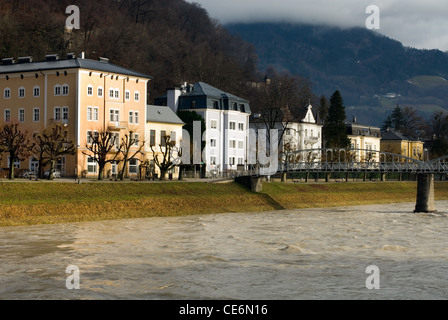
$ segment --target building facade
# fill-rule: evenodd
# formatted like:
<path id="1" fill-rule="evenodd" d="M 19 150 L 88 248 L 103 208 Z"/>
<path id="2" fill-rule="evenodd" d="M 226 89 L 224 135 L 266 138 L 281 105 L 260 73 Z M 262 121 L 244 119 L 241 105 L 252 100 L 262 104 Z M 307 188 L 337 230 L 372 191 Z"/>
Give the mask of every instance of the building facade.
<path id="1" fill-rule="evenodd" d="M 302 151 L 295 156 L 287 161 L 311 161 L 313 162 L 321 160 L 321 154 L 319 150 L 322 148 L 322 125 L 319 121 L 317 116 L 314 112 L 311 103 L 305 108 L 287 108 L 282 121 L 277 121 L 273 129 L 278 130 L 278 134 L 280 146 L 279 153 L 293 153 L 298 151 Z M 257 136 L 260 136 L 260 130 L 268 130 L 266 123 L 262 118 L 264 115 L 255 113 L 251 118 L 250 127 L 257 132 Z"/>
<path id="2" fill-rule="evenodd" d="M 402 156 L 418 160 L 422 160 L 427 159 L 428 155 L 425 155 L 424 142 L 417 139 L 413 139 L 404 135 L 397 131 L 387 130 L 383 132 L 382 131 L 381 150 L 382 151 L 395 154 L 403 155 Z"/>
<path id="3" fill-rule="evenodd" d="M 171 109 L 165 106 L 158 106 L 148 105 L 147 108 L 146 135 L 146 145 L 145 143 L 147 159 L 155 175 L 160 175 L 160 168 L 155 164 L 154 157 L 158 157 L 159 161 L 163 161 L 163 154 L 166 150 L 164 137 L 169 136 L 171 141 L 176 145 L 171 154 L 172 159 L 177 159 L 176 163 L 180 163 L 180 156 L 178 150 L 180 151 L 183 134 L 183 129 L 184 123 Z M 169 172 L 175 180 L 179 175 L 179 167 L 176 166 Z"/>
<path id="4" fill-rule="evenodd" d="M 19 58 L 16 63 L 13 58 L 3 59 L 0 69 L 0 124 L 18 122 L 23 129 L 33 133 L 40 133 L 55 125 L 63 125 L 68 129 L 69 137 L 76 146 L 76 155 L 66 157 L 56 165 L 63 176 L 92 177 L 98 175 L 98 167 L 87 154 L 87 145 L 91 143 L 90 136 L 100 132 L 113 132 L 118 140 L 130 131 L 141 137 L 145 137 L 146 102 L 148 93 L 147 86 L 152 77 L 109 63 L 108 59 L 93 60 L 77 58 L 74 54 L 70 54 L 62 60 L 56 55 L 47 55 L 45 61 L 33 62 L 31 57 Z M 19 169 L 35 170 L 37 160 L 32 157 L 28 160 L 14 163 Z M 112 173 L 120 168 L 111 164 L 105 171 Z M 3 159 L 2 166 L 5 169 L 8 165 L 7 159 Z M 134 172 L 134 168 L 130 168 L 130 173 Z"/>
<path id="5" fill-rule="evenodd" d="M 186 84 L 182 87 L 178 88 L 169 89 L 166 96 L 155 100 L 155 104 L 169 106 L 174 112 L 183 111 L 194 111 L 204 118 L 206 126 L 204 136 L 202 137 L 205 142 L 205 149 L 202 153 L 202 161 L 205 165 L 207 174 L 235 171 L 240 168 L 247 169 L 247 159 L 249 118 L 251 113 L 249 101 L 228 93 L 202 82 L 198 82 L 191 85 Z"/>
<path id="6" fill-rule="evenodd" d="M 347 135 L 350 140 L 350 149 L 357 149 L 354 152 L 354 157 L 353 161 L 358 162 L 379 162 L 380 158 L 379 153 L 373 151 L 380 151 L 381 145 L 381 129 L 377 127 L 370 126 L 357 123 L 355 119 L 353 122 L 346 125 L 347 129 Z"/>

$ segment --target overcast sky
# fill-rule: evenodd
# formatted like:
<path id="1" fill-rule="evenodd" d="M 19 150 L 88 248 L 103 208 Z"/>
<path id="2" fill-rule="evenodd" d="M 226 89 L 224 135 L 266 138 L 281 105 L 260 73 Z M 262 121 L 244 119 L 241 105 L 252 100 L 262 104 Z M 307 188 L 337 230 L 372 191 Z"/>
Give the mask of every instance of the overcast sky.
<path id="1" fill-rule="evenodd" d="M 282 21 L 331 25 L 347 27 L 356 26 L 366 27 L 366 20 L 372 14 L 366 14 L 366 10 L 369 5 L 376 5 L 380 11 L 380 28 L 378 32 L 401 42 L 405 45 L 421 49 L 439 49 L 443 51 L 448 51 L 448 0 L 332 0 L 207 0 L 187 0 L 191 2 L 198 3 L 209 12 L 210 16 L 223 24 L 234 22 L 251 22 Z"/>

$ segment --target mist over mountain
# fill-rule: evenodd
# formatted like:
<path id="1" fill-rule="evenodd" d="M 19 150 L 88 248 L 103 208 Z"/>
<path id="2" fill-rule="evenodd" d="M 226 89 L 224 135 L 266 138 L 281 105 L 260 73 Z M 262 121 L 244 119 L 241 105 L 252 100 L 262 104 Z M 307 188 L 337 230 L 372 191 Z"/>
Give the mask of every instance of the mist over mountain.
<path id="1" fill-rule="evenodd" d="M 308 78 L 313 84 L 313 91 L 317 94 L 324 94 L 328 97 L 337 89 L 342 93 L 349 116 L 356 115 L 360 121 L 380 125 L 391 109 L 397 105 L 416 107 L 425 117 L 438 110 L 448 109 L 448 69 L 448 54 L 438 50 L 421 50 L 405 47 L 399 42 L 364 28 L 343 28 L 283 23 L 255 23 L 247 24 L 240 23 L 224 25 L 230 32 L 253 44 L 259 59 L 258 66 L 261 71 L 271 66 L 278 70 L 285 70 Z"/>

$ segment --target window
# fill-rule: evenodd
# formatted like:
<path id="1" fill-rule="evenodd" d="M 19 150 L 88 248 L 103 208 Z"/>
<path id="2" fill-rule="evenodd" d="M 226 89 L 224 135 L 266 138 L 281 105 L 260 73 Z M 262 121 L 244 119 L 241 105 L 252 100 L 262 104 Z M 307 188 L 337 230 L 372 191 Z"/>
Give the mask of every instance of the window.
<path id="1" fill-rule="evenodd" d="M 166 131 L 162 130 L 161 133 L 161 137 L 160 135 L 161 140 L 160 140 L 162 148 L 163 147 L 167 146 L 166 145 L 166 141 L 165 139 L 166 135 Z"/>
<path id="2" fill-rule="evenodd" d="M 99 87 L 97 93 L 98 93 L 98 97 L 103 97 L 103 88 L 101 87 Z"/>
<path id="3" fill-rule="evenodd" d="M 234 166 L 235 164 L 235 157 L 230 157 L 229 160 L 229 165 Z"/>
<path id="4" fill-rule="evenodd" d="M 110 121 L 113 122 L 118 122 L 119 120 L 119 110 L 115 109 L 110 109 Z"/>
<path id="5" fill-rule="evenodd" d="M 93 143 L 93 132 L 91 131 L 87 131 L 87 144 L 90 145 Z"/>
<path id="6" fill-rule="evenodd" d="M 109 92 L 109 98 L 112 98 L 113 100 L 114 96 L 114 89 L 110 89 Z"/>
<path id="7" fill-rule="evenodd" d="M 132 124 L 133 124 L 134 119 L 134 115 L 133 111 L 130 111 L 129 114 L 129 123 Z"/>
<path id="8" fill-rule="evenodd" d="M 11 95 L 11 90 L 9 88 L 5 88 L 4 91 L 4 97 L 5 99 L 9 99 Z"/>
<path id="9" fill-rule="evenodd" d="M 97 164 L 93 157 L 88 157 L 87 164 L 87 169 L 88 173 L 95 174 L 97 173 Z"/>
<path id="10" fill-rule="evenodd" d="M 139 124 L 139 112 L 134 112 L 134 122 L 135 124 Z"/>
<path id="11" fill-rule="evenodd" d="M 244 131 L 244 123 L 239 123 L 238 126 L 239 131 Z"/>
<path id="12" fill-rule="evenodd" d="M 234 122 L 230 122 L 230 126 L 229 124 L 230 130 L 236 130 L 236 123 Z"/>
<path id="13" fill-rule="evenodd" d="M 11 120 L 11 110 L 7 109 L 5 109 L 4 112 L 4 121 L 6 122 L 10 122 Z"/>
<path id="14" fill-rule="evenodd" d="M 219 109 L 219 102 L 217 101 L 213 101 L 213 108 L 215 109 Z"/>
<path id="15" fill-rule="evenodd" d="M 210 144 L 211 147 L 216 147 L 217 145 L 217 140 L 215 139 L 211 139 Z"/>
<path id="16" fill-rule="evenodd" d="M 69 118 L 69 108 L 67 107 L 63 107 L 62 110 L 62 119 L 64 120 L 68 120 Z"/>
<path id="17" fill-rule="evenodd" d="M 244 141 L 238 141 L 238 149 L 244 149 Z"/>
<path id="18" fill-rule="evenodd" d="M 24 121 L 25 123 L 25 110 L 23 109 L 19 109 L 19 122 L 23 123 Z"/>
<path id="19" fill-rule="evenodd" d="M 115 162 L 111 162 L 111 174 L 113 175 L 117 175 L 118 173 L 118 164 L 115 160 Z"/>
<path id="20" fill-rule="evenodd" d="M 134 99 L 136 102 L 139 102 L 139 98 L 140 96 L 139 92 L 135 92 Z"/>
<path id="21" fill-rule="evenodd" d="M 130 99 L 130 92 L 131 91 L 127 90 L 125 92 L 125 97 L 126 101 L 129 101 Z"/>
<path id="22" fill-rule="evenodd" d="M 33 111 L 33 121 L 35 122 L 39 122 L 40 120 L 40 109 L 38 108 L 34 108 Z"/>
<path id="23" fill-rule="evenodd" d="M 177 136 L 175 131 L 172 131 L 170 135 L 170 141 L 174 143 L 176 143 Z"/>
<path id="24" fill-rule="evenodd" d="M 150 130 L 150 147 L 154 147 L 155 146 L 156 136 L 156 131 L 154 130 Z"/>
<path id="25" fill-rule="evenodd" d="M 20 169 L 20 159 L 16 158 L 15 158 L 13 162 L 13 167 L 17 169 Z M 10 162 L 11 157 L 8 157 L 7 164 L 8 168 L 10 168 L 10 164 L 11 160 Z"/>
<path id="26" fill-rule="evenodd" d="M 69 86 L 66 84 L 65 83 L 62 87 L 62 95 L 68 95 L 69 93 Z"/>
<path id="27" fill-rule="evenodd" d="M 54 95 L 56 96 L 60 96 L 61 94 L 61 86 L 59 85 L 55 85 L 54 90 Z"/>
<path id="28" fill-rule="evenodd" d="M 40 87 L 36 86 L 35 88 L 34 86 L 33 92 L 33 96 L 35 97 L 39 97 L 40 95 Z"/>
<path id="29" fill-rule="evenodd" d="M 87 90 L 87 95 L 89 96 L 93 96 L 93 87 L 92 85 L 88 85 Z"/>
<path id="30" fill-rule="evenodd" d="M 133 145 L 137 147 L 139 146 L 139 134 L 135 133 L 134 136 L 134 143 Z"/>
<path id="31" fill-rule="evenodd" d="M 95 121 L 99 121 L 99 109 L 98 107 L 94 107 L 93 110 L 93 120 Z"/>
<path id="32" fill-rule="evenodd" d="M 39 160 L 35 158 L 31 158 L 33 159 L 30 159 L 30 171 L 35 172 L 37 172 L 39 167 Z"/>
<path id="33" fill-rule="evenodd" d="M 309 130 L 305 129 L 305 137 L 308 137 L 308 131 Z"/>
<path id="34" fill-rule="evenodd" d="M 111 133 L 111 141 L 112 143 L 115 147 L 117 150 L 120 146 L 120 134 L 118 133 Z"/>
<path id="35" fill-rule="evenodd" d="M 238 104 L 237 103 L 233 103 L 233 109 L 234 111 L 238 111 Z"/>
<path id="36" fill-rule="evenodd" d="M 214 156 L 213 155 L 210 159 L 210 164 L 212 165 L 216 165 L 216 157 Z"/>
<path id="37" fill-rule="evenodd" d="M 217 120 L 211 120 L 211 129 L 217 129 Z"/>
<path id="38" fill-rule="evenodd" d="M 236 148 L 236 140 L 230 140 L 229 143 L 229 148 L 234 149 Z"/>
<path id="39" fill-rule="evenodd" d="M 62 174 L 65 174 L 66 172 L 66 158 L 64 155 L 63 157 L 57 160 L 55 168 Z"/>
<path id="40" fill-rule="evenodd" d="M 19 98 L 24 98 L 25 96 L 25 89 L 26 88 L 22 87 L 20 88 L 19 89 Z"/>
<path id="41" fill-rule="evenodd" d="M 238 165 L 244 165 L 244 158 L 238 158 Z"/>
<path id="42" fill-rule="evenodd" d="M 129 162 L 129 173 L 132 174 L 137 174 L 138 172 L 138 159 L 131 159 Z"/>
<path id="43" fill-rule="evenodd" d="M 120 95 L 120 91 L 117 89 L 115 89 L 115 99 L 119 99 Z"/>
<path id="44" fill-rule="evenodd" d="M 59 107 L 55 107 L 54 110 L 54 120 L 57 121 L 61 120 L 61 108 Z"/>
<path id="45" fill-rule="evenodd" d="M 88 121 L 92 121 L 93 119 L 93 109 L 92 107 L 88 107 L 87 110 L 87 119 Z"/>

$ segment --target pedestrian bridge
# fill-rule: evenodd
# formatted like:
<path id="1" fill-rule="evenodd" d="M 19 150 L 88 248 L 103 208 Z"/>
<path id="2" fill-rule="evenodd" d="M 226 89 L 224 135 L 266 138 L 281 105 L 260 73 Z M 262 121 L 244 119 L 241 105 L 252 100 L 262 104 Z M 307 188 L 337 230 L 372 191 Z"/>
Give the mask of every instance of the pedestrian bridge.
<path id="1" fill-rule="evenodd" d="M 327 176 L 326 182 L 330 174 L 334 172 L 344 172 L 347 174 L 356 172 L 361 173 L 376 172 L 381 173 L 382 178 L 389 173 L 409 173 L 416 174 L 418 183 L 417 188 L 417 199 L 415 212 L 436 212 L 434 192 L 434 174 L 448 174 L 448 155 L 437 159 L 424 161 L 424 157 L 428 155 L 422 155 L 422 159 L 413 158 L 388 152 L 365 149 L 310 149 L 308 150 L 289 151 L 281 154 L 279 158 L 278 168 L 277 172 L 282 174 L 282 181 L 285 181 L 284 177 L 289 173 L 298 172 L 324 172 Z M 272 161 L 258 168 L 258 174 L 248 178 L 252 189 L 260 189 L 261 176 L 266 175 L 261 173 L 261 167 L 268 167 L 272 168 Z M 268 170 L 264 172 L 273 172 Z"/>
<path id="2" fill-rule="evenodd" d="M 417 159 L 387 152 L 364 149 L 310 149 L 304 150 L 286 152 L 280 155 L 279 172 L 368 172 L 393 173 L 432 173 L 443 174 L 448 173 L 448 156 L 432 160 Z"/>

